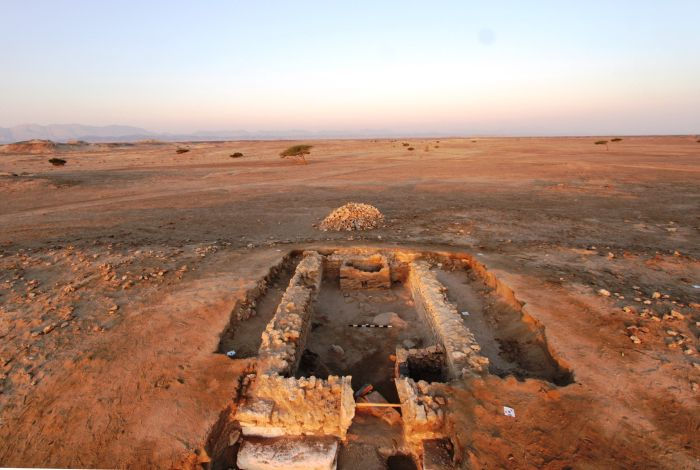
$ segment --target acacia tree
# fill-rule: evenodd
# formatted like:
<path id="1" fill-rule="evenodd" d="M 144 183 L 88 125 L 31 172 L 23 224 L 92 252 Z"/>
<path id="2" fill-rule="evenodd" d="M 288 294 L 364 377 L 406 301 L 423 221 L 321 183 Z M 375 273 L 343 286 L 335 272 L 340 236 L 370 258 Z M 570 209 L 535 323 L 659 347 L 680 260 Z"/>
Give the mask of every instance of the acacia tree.
<path id="1" fill-rule="evenodd" d="M 595 141 L 596 146 L 597 145 L 606 145 L 606 150 L 610 149 L 608 147 L 608 141 L 606 140 Z"/>
<path id="2" fill-rule="evenodd" d="M 304 156 L 310 154 L 310 151 L 313 146 L 311 145 L 295 145 L 288 148 L 279 154 L 281 158 L 291 157 L 300 158 L 303 163 L 308 164 Z"/>

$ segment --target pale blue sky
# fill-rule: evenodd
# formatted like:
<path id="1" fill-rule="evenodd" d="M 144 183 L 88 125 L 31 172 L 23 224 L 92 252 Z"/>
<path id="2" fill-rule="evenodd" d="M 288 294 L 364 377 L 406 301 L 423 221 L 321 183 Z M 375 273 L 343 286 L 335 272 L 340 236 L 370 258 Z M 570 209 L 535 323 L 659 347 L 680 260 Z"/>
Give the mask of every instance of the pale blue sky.
<path id="1" fill-rule="evenodd" d="M 0 126 L 34 123 L 128 124 L 166 132 L 235 129 L 298 129 L 349 132 L 362 129 L 388 129 L 406 133 L 523 135 L 700 133 L 700 1 L 437 1 L 218 1 L 0 0 L 2 23 L 0 30 Z"/>

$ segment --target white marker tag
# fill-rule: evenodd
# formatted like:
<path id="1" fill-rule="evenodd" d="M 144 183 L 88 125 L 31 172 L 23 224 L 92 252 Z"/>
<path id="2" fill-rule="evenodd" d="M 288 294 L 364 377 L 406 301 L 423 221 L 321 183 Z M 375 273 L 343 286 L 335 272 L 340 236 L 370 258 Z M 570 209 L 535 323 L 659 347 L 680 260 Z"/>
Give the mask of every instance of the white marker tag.
<path id="1" fill-rule="evenodd" d="M 463 316 L 468 316 L 471 314 L 467 311 L 462 311 L 461 314 Z"/>
<path id="2" fill-rule="evenodd" d="M 512 408 L 505 406 L 503 408 L 503 412 L 505 416 L 515 417 L 515 410 Z"/>

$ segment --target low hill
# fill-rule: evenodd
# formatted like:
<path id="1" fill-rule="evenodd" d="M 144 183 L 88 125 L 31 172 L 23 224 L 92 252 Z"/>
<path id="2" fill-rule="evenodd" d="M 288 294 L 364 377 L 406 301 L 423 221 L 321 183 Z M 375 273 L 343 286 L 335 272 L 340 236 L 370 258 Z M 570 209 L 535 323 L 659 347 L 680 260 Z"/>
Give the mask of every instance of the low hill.
<path id="1" fill-rule="evenodd" d="M 4 145 L 0 145 L 0 153 L 27 154 L 43 154 L 55 152 L 58 148 L 56 143 L 50 140 L 38 139 L 21 141 Z"/>

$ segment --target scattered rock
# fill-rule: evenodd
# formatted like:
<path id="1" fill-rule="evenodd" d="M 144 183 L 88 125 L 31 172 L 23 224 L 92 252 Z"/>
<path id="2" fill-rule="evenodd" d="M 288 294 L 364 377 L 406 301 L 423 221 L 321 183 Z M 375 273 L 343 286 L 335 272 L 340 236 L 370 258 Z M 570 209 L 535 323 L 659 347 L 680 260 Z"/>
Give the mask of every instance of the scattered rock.
<path id="1" fill-rule="evenodd" d="M 345 355 L 345 351 L 344 350 L 341 346 L 334 344 L 329 347 L 331 352 L 339 356 L 343 356 Z"/>
<path id="2" fill-rule="evenodd" d="M 610 291 L 609 291 L 605 289 L 600 289 L 597 291 L 599 295 L 603 296 L 608 297 L 611 295 Z"/>
<path id="3" fill-rule="evenodd" d="M 671 310 L 670 314 L 671 316 L 672 317 L 676 319 L 684 319 L 685 317 L 685 316 L 676 310 Z"/>

